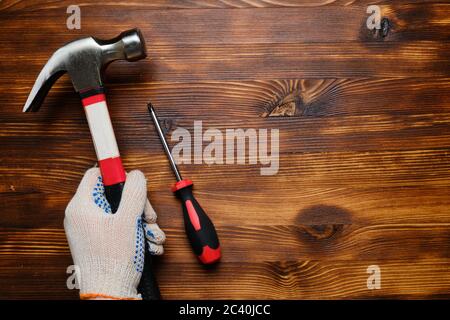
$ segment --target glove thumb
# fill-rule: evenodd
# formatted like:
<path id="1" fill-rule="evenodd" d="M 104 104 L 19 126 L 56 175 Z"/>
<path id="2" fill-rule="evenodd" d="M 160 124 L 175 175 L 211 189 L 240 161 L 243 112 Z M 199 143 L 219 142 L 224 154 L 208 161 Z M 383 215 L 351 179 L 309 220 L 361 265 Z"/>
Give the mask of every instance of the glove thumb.
<path id="1" fill-rule="evenodd" d="M 136 217 L 142 215 L 145 205 L 147 198 L 147 193 L 146 180 L 144 175 L 141 171 L 137 170 L 133 170 L 127 174 L 126 180 L 122 194 L 120 204 L 118 210 L 116 214 L 126 217 Z"/>

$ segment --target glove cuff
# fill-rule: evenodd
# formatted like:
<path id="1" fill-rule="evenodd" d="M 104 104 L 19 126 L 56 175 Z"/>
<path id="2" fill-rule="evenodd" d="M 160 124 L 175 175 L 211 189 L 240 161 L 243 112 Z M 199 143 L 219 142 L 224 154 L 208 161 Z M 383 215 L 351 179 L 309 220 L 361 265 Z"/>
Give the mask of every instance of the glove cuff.
<path id="1" fill-rule="evenodd" d="M 80 289 L 80 299 L 87 299 L 99 298 L 110 299 L 131 299 L 142 300 L 141 295 L 137 293 L 137 286 L 141 277 L 141 273 L 137 272 L 133 264 L 129 263 L 124 264 L 123 262 L 112 260 L 98 259 L 93 259 L 79 261 L 78 265 L 80 269 L 80 275 L 79 279 Z"/>

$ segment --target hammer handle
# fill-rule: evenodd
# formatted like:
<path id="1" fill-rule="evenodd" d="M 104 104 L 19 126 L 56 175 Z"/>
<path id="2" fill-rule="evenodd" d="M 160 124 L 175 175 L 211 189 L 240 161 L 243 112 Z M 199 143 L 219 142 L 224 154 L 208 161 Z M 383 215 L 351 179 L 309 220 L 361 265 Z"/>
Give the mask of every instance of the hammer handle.
<path id="1" fill-rule="evenodd" d="M 106 102 L 106 98 L 102 89 L 96 89 L 81 93 L 82 101 L 86 115 L 97 157 L 103 179 L 104 186 L 111 186 L 125 183 L 126 178 L 125 171 L 123 167 L 114 133 Z"/>
<path id="2" fill-rule="evenodd" d="M 112 185 L 108 186 L 104 186 L 105 192 L 105 196 L 111 208 L 111 211 L 113 214 L 116 213 L 120 204 L 121 197 L 124 185 L 124 183 L 119 183 Z"/>
<path id="3" fill-rule="evenodd" d="M 106 98 L 102 87 L 91 90 L 80 92 L 80 93 L 93 141 L 97 157 L 105 188 L 105 196 L 111 207 L 112 214 L 116 212 L 119 206 L 124 185 L 126 178 L 126 174 L 122 164 L 114 132 L 106 103 Z M 144 261 L 144 267 L 139 286 L 139 290 L 145 300 L 156 300 L 160 299 L 160 292 L 155 278 L 151 269 L 151 258 L 146 247 Z"/>

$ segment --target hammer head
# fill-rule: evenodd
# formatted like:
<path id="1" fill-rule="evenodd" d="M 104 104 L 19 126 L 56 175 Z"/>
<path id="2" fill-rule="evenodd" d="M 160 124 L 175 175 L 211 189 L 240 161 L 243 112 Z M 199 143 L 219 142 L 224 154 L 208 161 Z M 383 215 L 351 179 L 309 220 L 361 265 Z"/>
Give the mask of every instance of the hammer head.
<path id="1" fill-rule="evenodd" d="M 74 87 L 77 92 L 98 88 L 102 86 L 101 74 L 108 64 L 115 60 L 137 61 L 146 57 L 146 52 L 145 43 L 141 33 L 138 29 L 132 29 L 121 33 L 119 36 L 109 40 L 102 40 L 91 37 L 81 39 L 73 41 L 58 49 L 51 57 L 41 71 L 34 85 L 23 109 L 23 112 L 33 111 L 37 111 L 41 105 L 51 87 L 60 76 L 66 72 L 69 74 Z"/>

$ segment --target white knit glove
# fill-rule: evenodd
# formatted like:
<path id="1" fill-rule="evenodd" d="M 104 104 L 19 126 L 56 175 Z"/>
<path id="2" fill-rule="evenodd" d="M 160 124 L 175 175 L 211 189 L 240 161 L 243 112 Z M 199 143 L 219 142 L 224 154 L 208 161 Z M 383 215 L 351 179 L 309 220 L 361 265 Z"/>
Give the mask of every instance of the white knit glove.
<path id="1" fill-rule="evenodd" d="M 147 239 L 151 254 L 159 255 L 163 253 L 163 244 L 165 240 L 165 235 L 156 223 L 156 214 L 147 199 L 146 179 L 141 171 L 131 171 L 127 176 L 119 207 L 116 213 L 112 214 L 109 205 L 104 196 L 104 189 L 99 169 L 91 168 L 85 174 L 74 196 L 66 208 L 64 227 L 74 262 L 79 271 L 78 278 L 80 289 L 80 298 L 85 299 L 96 298 L 119 299 L 141 299 L 136 290 L 142 274 L 145 248 L 145 239 Z"/>

